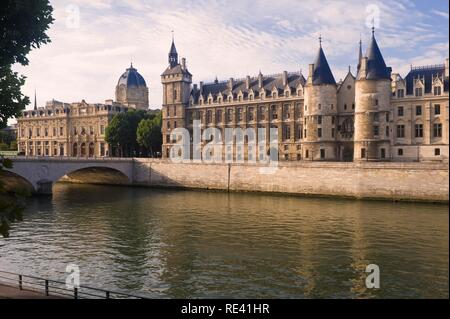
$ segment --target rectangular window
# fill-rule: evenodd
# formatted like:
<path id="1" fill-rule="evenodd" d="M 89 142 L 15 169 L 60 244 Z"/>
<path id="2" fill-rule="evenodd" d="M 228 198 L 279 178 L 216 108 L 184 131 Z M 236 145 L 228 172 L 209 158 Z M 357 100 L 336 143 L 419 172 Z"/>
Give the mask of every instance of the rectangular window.
<path id="1" fill-rule="evenodd" d="M 222 122 L 222 110 L 218 110 L 217 113 L 217 122 L 220 123 Z"/>
<path id="2" fill-rule="evenodd" d="M 434 106 L 434 113 L 435 115 L 439 115 L 441 114 L 440 110 L 440 106 L 441 105 L 437 104 L 435 105 Z"/>
<path id="3" fill-rule="evenodd" d="M 435 154 L 435 156 L 440 156 L 441 155 L 440 148 L 436 148 L 434 152 Z"/>
<path id="4" fill-rule="evenodd" d="M 415 96 L 419 96 L 418 97 L 423 95 L 423 89 L 421 88 L 416 88 L 415 91 Z"/>
<path id="5" fill-rule="evenodd" d="M 399 148 L 397 152 L 398 156 L 403 156 L 403 149 L 401 148 Z"/>
<path id="6" fill-rule="evenodd" d="M 422 114 L 422 106 L 418 105 L 417 107 L 416 105 L 416 116 L 421 116 Z"/>
<path id="7" fill-rule="evenodd" d="M 48 134 L 48 128 L 44 128 L 44 134 L 47 138 Z"/>
<path id="8" fill-rule="evenodd" d="M 166 142 L 168 145 L 171 141 L 170 138 L 170 134 L 168 135 L 166 135 Z"/>
<path id="9" fill-rule="evenodd" d="M 284 119 L 289 119 L 290 117 L 289 105 L 284 105 L 283 111 L 283 115 Z"/>
<path id="10" fill-rule="evenodd" d="M 436 123 L 435 125 L 434 123 L 433 130 L 433 135 L 435 138 L 439 138 L 442 137 L 442 124 L 440 123 Z"/>
<path id="11" fill-rule="evenodd" d="M 253 121 L 254 119 L 254 112 L 253 114 L 254 110 L 253 107 L 249 107 L 248 110 L 248 121 Z"/>
<path id="12" fill-rule="evenodd" d="M 415 137 L 418 138 L 423 138 L 423 124 L 416 124 L 415 127 Z"/>
<path id="13" fill-rule="evenodd" d="M 435 86 L 434 89 L 434 95 L 436 96 L 440 96 L 441 94 L 441 87 L 439 86 Z"/>
<path id="14" fill-rule="evenodd" d="M 318 137 L 321 138 L 322 136 L 322 128 L 318 128 Z"/>
<path id="15" fill-rule="evenodd" d="M 389 137 L 390 133 L 390 131 L 389 126 L 386 126 L 385 131 L 386 138 L 387 137 Z"/>
<path id="16" fill-rule="evenodd" d="M 317 119 L 319 125 L 323 124 L 322 123 L 322 116 L 319 115 Z"/>
<path id="17" fill-rule="evenodd" d="M 400 106 L 398 108 L 398 116 L 401 117 L 404 115 L 404 107 Z"/>
<path id="18" fill-rule="evenodd" d="M 389 122 L 390 120 L 390 114 L 388 111 L 386 114 L 386 122 Z"/>
<path id="19" fill-rule="evenodd" d="M 404 98 L 404 89 L 398 89 L 397 94 L 398 92 L 397 97 L 400 98 Z"/>
<path id="20" fill-rule="evenodd" d="M 379 113 L 374 113 L 374 120 L 375 122 L 379 122 Z"/>
<path id="21" fill-rule="evenodd" d="M 272 105 L 271 109 L 272 113 L 271 111 L 272 115 L 272 119 L 275 120 L 278 118 L 277 109 L 275 105 Z"/>
<path id="22" fill-rule="evenodd" d="M 290 127 L 289 125 L 285 125 L 283 131 L 284 137 L 283 135 L 284 140 L 289 140 L 291 138 L 290 133 Z"/>
<path id="23" fill-rule="evenodd" d="M 366 158 L 366 150 L 367 149 L 363 148 L 361 150 L 361 158 Z"/>
<path id="24" fill-rule="evenodd" d="M 59 131 L 59 135 L 62 136 L 63 136 L 64 128 L 62 127 L 60 127 Z"/>
<path id="25" fill-rule="evenodd" d="M 173 109 L 173 115 L 176 116 L 176 106 L 174 106 Z"/>
<path id="26" fill-rule="evenodd" d="M 102 125 L 100 127 L 101 134 L 104 135 L 105 133 L 105 127 L 106 126 Z"/>
<path id="27" fill-rule="evenodd" d="M 233 113 L 232 115 L 233 110 L 231 109 L 227 109 L 227 120 L 228 122 L 232 122 L 232 117 Z"/>
<path id="28" fill-rule="evenodd" d="M 386 158 L 386 150 L 383 148 L 381 148 L 381 158 L 384 159 Z"/>
<path id="29" fill-rule="evenodd" d="M 403 125 L 397 125 L 397 138 L 404 138 L 405 136 L 405 126 Z"/>
<path id="30" fill-rule="evenodd" d="M 238 122 L 241 122 L 243 120 L 242 113 L 242 108 L 238 108 L 237 111 L 237 118 Z"/>
<path id="31" fill-rule="evenodd" d="M 332 128 L 331 132 L 332 134 L 332 138 L 336 137 L 335 136 L 335 128 Z"/>
<path id="32" fill-rule="evenodd" d="M 373 128 L 374 136 L 378 136 L 379 134 L 379 126 L 373 126 Z"/>
<path id="33" fill-rule="evenodd" d="M 320 158 L 323 159 L 325 158 L 325 149 L 320 149 Z"/>

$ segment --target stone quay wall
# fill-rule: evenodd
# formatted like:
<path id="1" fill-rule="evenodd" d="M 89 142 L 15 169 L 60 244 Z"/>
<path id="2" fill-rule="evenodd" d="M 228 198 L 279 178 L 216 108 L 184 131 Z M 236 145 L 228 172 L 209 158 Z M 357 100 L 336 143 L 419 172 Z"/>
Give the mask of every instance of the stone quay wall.
<path id="1" fill-rule="evenodd" d="M 168 160 L 144 159 L 134 158 L 132 185 L 159 187 L 191 188 L 241 192 L 260 192 L 337 197 L 346 197 L 362 199 L 377 199 L 407 201 L 427 201 L 448 203 L 449 197 L 449 172 L 447 163 L 356 162 L 352 163 L 334 162 L 311 162 L 279 163 L 278 168 L 272 169 L 262 166 L 246 164 L 217 164 L 187 163 L 179 164 L 173 163 Z"/>

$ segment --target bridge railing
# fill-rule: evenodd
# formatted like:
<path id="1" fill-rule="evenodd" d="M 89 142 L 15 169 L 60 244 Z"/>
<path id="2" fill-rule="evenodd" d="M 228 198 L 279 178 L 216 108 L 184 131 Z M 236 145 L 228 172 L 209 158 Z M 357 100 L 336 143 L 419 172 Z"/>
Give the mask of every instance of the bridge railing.
<path id="1" fill-rule="evenodd" d="M 61 281 L 48 279 L 40 277 L 20 274 L 0 270 L 0 283 L 10 287 L 15 287 L 20 290 L 29 291 L 40 293 L 44 296 L 52 296 L 65 298 L 82 299 L 148 299 L 151 297 L 143 296 L 116 291 L 97 288 L 81 285 L 72 289 L 67 288 L 66 283 Z"/>
<path id="2" fill-rule="evenodd" d="M 80 157 L 58 156 L 30 156 L 14 155 L 10 155 L 12 156 L 7 156 L 8 158 L 13 159 L 18 159 L 39 160 L 54 160 L 75 161 L 123 161 L 125 162 L 134 160 L 132 159 L 134 158 L 114 157 Z"/>

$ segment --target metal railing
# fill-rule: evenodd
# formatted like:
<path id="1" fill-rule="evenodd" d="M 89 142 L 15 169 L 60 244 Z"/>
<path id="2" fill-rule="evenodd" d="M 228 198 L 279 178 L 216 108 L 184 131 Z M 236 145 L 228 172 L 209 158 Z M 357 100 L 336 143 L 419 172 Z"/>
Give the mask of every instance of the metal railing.
<path id="1" fill-rule="evenodd" d="M 61 281 L 48 279 L 40 277 L 20 274 L 4 271 L 0 271 L 0 284 L 10 287 L 15 287 L 20 290 L 38 293 L 42 293 L 43 296 L 48 296 L 78 299 L 149 299 L 149 297 L 136 295 L 118 291 L 108 290 L 81 285 L 72 289 L 67 288 L 66 283 Z"/>

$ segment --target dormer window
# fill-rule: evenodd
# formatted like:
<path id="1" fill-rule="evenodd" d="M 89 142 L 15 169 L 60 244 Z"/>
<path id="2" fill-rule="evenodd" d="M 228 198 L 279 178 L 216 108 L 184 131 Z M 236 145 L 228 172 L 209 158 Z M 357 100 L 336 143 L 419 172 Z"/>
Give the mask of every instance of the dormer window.
<path id="1" fill-rule="evenodd" d="M 436 96 L 440 96 L 441 94 L 441 86 L 435 86 L 434 89 L 434 95 Z"/>
<path id="2" fill-rule="evenodd" d="M 415 91 L 415 96 L 419 97 L 423 95 L 423 89 L 421 88 L 416 88 Z"/>
<path id="3" fill-rule="evenodd" d="M 285 92 L 285 97 L 288 97 L 286 98 L 290 97 L 290 92 L 288 91 Z"/>
<path id="4" fill-rule="evenodd" d="M 397 98 L 404 98 L 404 89 L 398 89 L 397 92 Z"/>
<path id="5" fill-rule="evenodd" d="M 232 97 L 230 97 L 232 96 L 228 97 L 228 102 L 232 102 Z"/>
<path id="6" fill-rule="evenodd" d="M 254 95 L 252 94 L 250 94 L 249 97 L 250 100 L 254 100 Z"/>

